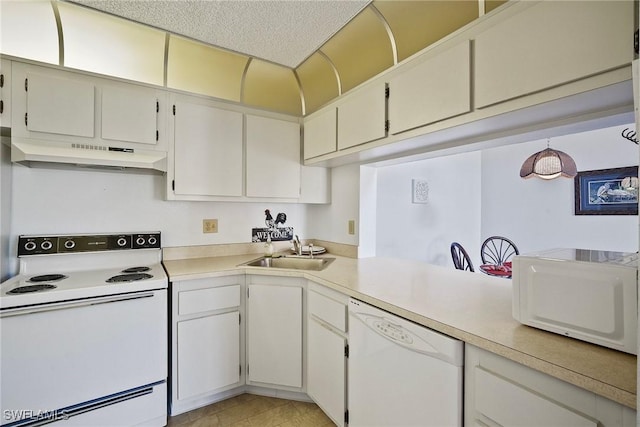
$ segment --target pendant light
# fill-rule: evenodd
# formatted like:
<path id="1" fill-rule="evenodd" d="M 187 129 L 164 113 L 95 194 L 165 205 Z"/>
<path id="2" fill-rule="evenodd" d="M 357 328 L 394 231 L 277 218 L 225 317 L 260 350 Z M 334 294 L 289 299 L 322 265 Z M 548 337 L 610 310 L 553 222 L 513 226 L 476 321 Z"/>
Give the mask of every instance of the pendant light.
<path id="1" fill-rule="evenodd" d="M 532 155 L 526 159 L 521 168 L 520 173 L 520 177 L 525 178 L 529 178 L 535 176 L 547 180 L 553 179 L 561 176 L 569 178 L 575 177 L 577 173 L 577 168 L 573 159 L 567 154 L 561 151 L 549 148 L 549 141 L 547 141 L 547 148 Z"/>

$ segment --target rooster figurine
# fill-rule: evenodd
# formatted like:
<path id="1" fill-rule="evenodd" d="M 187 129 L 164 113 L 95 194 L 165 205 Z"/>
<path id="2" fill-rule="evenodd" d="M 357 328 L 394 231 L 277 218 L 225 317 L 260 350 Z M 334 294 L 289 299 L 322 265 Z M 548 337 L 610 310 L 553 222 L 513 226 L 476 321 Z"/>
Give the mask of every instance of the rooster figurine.
<path id="1" fill-rule="evenodd" d="M 275 219 L 275 221 L 271 214 L 269 209 L 266 209 L 264 213 L 265 213 L 265 223 L 268 229 L 272 229 L 282 225 L 286 222 L 287 216 L 285 213 L 278 213 Z"/>
<path id="2" fill-rule="evenodd" d="M 278 213 L 275 220 L 275 226 L 277 227 L 280 225 L 284 225 L 284 224 L 286 221 L 287 217 L 285 213 Z"/>
<path id="3" fill-rule="evenodd" d="M 268 229 L 270 229 L 274 228 L 275 224 L 275 222 L 271 214 L 269 209 L 266 209 L 264 213 L 265 213 L 265 223 Z"/>

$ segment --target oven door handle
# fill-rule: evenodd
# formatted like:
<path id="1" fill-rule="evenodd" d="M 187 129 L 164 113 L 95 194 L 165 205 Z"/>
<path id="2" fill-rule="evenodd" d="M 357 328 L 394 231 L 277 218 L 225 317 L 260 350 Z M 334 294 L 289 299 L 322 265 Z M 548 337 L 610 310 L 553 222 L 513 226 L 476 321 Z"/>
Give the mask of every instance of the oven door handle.
<path id="1" fill-rule="evenodd" d="M 152 297 L 156 294 L 153 292 L 143 292 L 145 293 L 140 293 L 125 295 L 118 295 L 102 297 L 98 297 L 90 299 L 84 299 L 77 301 L 71 301 L 56 303 L 49 303 L 40 305 L 21 307 L 5 309 L 0 312 L 0 318 L 22 315 L 33 314 L 61 310 L 84 307 L 109 303 L 122 302 Z"/>

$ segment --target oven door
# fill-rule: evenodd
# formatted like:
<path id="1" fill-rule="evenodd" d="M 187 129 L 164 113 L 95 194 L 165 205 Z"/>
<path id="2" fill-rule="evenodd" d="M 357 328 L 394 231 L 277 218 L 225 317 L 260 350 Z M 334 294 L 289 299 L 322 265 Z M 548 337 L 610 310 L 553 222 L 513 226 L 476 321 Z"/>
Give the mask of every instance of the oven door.
<path id="1" fill-rule="evenodd" d="M 1 392 L 2 424 L 12 423 L 20 419 L 100 399 L 151 384 L 167 380 L 167 290 L 159 290 L 124 294 L 9 309 L 0 312 L 1 357 L 0 388 Z M 156 416 L 161 416 L 164 411 L 165 401 Z"/>

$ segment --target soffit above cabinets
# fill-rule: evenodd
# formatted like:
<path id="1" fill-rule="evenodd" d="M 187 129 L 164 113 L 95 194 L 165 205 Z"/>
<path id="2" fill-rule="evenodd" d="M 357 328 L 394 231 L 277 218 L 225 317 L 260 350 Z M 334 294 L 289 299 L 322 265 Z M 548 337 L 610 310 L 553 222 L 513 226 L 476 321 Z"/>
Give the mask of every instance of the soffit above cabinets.
<path id="1" fill-rule="evenodd" d="M 201 94 L 279 112 L 301 116 L 314 112 L 332 100 L 505 3 L 507 0 L 359 0 L 219 1 L 197 0 L 43 0 L 38 2 L 40 9 L 52 8 L 47 20 L 59 20 L 58 30 L 38 39 L 58 38 L 61 65 Z M 134 46 L 136 42 L 122 35 L 139 30 L 105 34 L 105 28 L 118 28 L 123 25 L 146 27 L 149 37 L 160 38 L 152 50 Z M 17 22 L 16 13 L 32 16 L 27 7 L 31 2 L 0 2 L 2 13 L 8 22 Z M 120 64 L 122 58 L 136 58 L 132 64 L 121 65 L 122 70 L 97 70 L 85 64 Z M 13 30 L 5 39 L 26 40 L 33 29 L 12 26 Z M 68 34 L 90 46 L 73 45 Z M 137 67 L 154 78 L 138 78 Z M 2 53 L 18 56 L 14 51 L 8 52 L 0 45 Z M 45 62 L 56 62 L 49 57 Z M 27 55 L 28 59 L 41 59 Z M 76 19 L 71 21 L 72 12 Z M 85 38 L 76 35 L 87 34 Z"/>
<path id="2" fill-rule="evenodd" d="M 142 23 L 215 46 L 292 68 L 296 67 L 343 27 L 364 8 L 369 4 L 371 0 L 339 0 L 311 1 L 307 0 L 267 1 L 153 0 L 71 0 L 76 3 Z"/>

